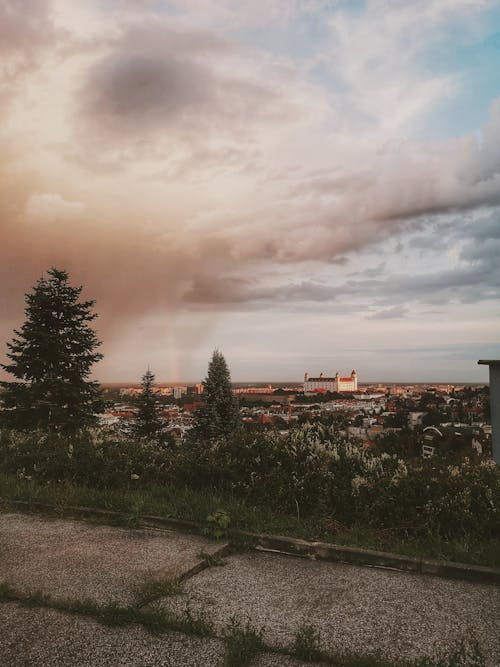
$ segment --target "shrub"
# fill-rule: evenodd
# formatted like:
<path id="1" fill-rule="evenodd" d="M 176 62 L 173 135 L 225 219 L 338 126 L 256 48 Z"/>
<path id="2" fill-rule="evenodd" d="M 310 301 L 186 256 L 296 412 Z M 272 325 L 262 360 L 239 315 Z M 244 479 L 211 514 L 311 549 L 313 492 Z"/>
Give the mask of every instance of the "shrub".
<path id="1" fill-rule="evenodd" d="M 183 486 L 213 490 L 257 505 L 268 504 L 276 511 L 303 518 L 312 517 L 329 519 L 347 526 L 360 525 L 377 529 L 391 528 L 413 536 L 432 534 L 447 539 L 498 537 L 500 522 L 500 469 L 492 462 L 463 461 L 452 465 L 441 460 L 416 460 L 404 461 L 393 454 L 375 452 L 343 438 L 331 427 L 318 424 L 290 430 L 285 434 L 269 431 L 249 433 L 239 432 L 232 436 L 206 442 L 186 443 L 167 449 L 153 441 L 106 435 L 101 432 L 89 430 L 70 436 L 40 432 L 22 433 L 11 431 L 0 431 L 0 471 L 31 479 L 41 484 L 63 482 L 98 488 L 138 488 L 153 484 Z M 209 522 L 218 525 L 216 519 Z"/>

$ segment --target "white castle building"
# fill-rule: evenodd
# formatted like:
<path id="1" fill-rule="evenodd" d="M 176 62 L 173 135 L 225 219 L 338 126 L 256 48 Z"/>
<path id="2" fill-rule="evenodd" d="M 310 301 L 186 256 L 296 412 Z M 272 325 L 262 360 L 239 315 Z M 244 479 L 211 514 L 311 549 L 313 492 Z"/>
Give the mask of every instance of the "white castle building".
<path id="1" fill-rule="evenodd" d="M 322 373 L 320 373 L 319 377 L 309 377 L 308 373 L 305 373 L 304 378 L 304 393 L 322 391 L 339 392 L 350 392 L 357 391 L 358 383 L 357 374 L 354 369 L 349 377 L 341 377 L 339 373 L 337 372 L 334 377 L 327 377 Z"/>

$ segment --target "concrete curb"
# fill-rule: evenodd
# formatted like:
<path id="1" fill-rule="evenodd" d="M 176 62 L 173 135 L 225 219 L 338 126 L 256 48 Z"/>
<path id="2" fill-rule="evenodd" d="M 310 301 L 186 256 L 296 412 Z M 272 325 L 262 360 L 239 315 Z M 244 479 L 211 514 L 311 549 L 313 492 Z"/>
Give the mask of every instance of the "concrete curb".
<path id="1" fill-rule="evenodd" d="M 339 562 L 362 566 L 383 568 L 480 583 L 500 585 L 500 569 L 452 562 L 418 558 L 397 554 L 320 542 L 312 542 L 285 536 L 254 533 L 233 528 L 230 532 L 230 537 L 242 540 L 258 550 L 333 562 Z M 104 520 L 122 525 L 130 520 L 130 515 L 122 512 L 75 506 L 61 507 L 35 501 L 8 500 L 0 498 L 0 503 L 21 510 L 34 510 L 58 516 L 68 516 Z M 141 515 L 137 517 L 140 527 L 164 530 L 172 530 L 194 534 L 203 534 L 203 526 L 195 522 L 166 517 L 147 515 Z M 228 552 L 225 544 L 221 551 L 223 556 Z M 200 563 L 200 572 L 205 566 Z M 189 573 L 192 577 L 196 572 Z"/>

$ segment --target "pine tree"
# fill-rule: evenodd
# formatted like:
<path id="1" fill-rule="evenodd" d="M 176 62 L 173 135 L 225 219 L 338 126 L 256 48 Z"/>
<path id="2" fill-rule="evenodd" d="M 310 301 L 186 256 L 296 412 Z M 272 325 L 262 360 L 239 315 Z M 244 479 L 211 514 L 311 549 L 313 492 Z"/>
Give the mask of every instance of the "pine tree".
<path id="1" fill-rule="evenodd" d="M 226 360 L 219 350 L 215 350 L 209 363 L 207 376 L 203 383 L 204 388 L 203 397 L 205 404 L 195 412 L 195 421 L 190 434 L 190 440 L 208 440 L 229 435 L 235 431 L 240 425 L 240 418 L 238 402 L 232 393 L 230 373 Z"/>
<path id="2" fill-rule="evenodd" d="M 83 287 L 73 287 L 68 285 L 68 272 L 52 268 L 45 277 L 40 278 L 31 293 L 26 294 L 26 320 L 20 331 L 15 330 L 13 340 L 8 345 L 10 363 L 1 364 L 2 368 L 15 377 L 17 381 L 0 383 L 5 390 L 1 396 L 4 408 L 0 413 L 2 426 L 22 430 L 40 428 L 48 430 L 70 432 L 95 423 L 95 414 L 103 409 L 98 383 L 87 380 L 93 364 L 103 357 L 95 350 L 100 344 L 94 331 L 88 324 L 98 316 L 90 311 L 95 301 L 78 301 Z"/>
<path id="3" fill-rule="evenodd" d="M 156 400 L 153 389 L 155 385 L 155 375 L 149 370 L 143 375 L 141 384 L 142 390 L 137 400 L 138 408 L 137 419 L 133 427 L 134 434 L 140 437 L 149 437 L 157 439 L 160 437 L 163 426 L 157 411 Z"/>

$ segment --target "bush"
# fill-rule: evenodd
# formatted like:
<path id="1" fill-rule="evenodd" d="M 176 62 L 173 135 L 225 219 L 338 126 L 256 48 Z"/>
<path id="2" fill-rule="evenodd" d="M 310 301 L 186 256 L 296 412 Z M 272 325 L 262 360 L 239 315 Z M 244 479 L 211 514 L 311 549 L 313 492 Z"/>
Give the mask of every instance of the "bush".
<path id="1" fill-rule="evenodd" d="M 270 431 L 249 433 L 240 431 L 233 436 L 209 442 L 188 443 L 167 449 L 151 440 L 120 437 L 109 437 L 97 431 L 85 431 L 73 436 L 35 432 L 23 434 L 12 431 L 0 431 L 0 471 L 43 483 L 64 482 L 97 488 L 124 488 L 171 484 L 199 489 L 210 489 L 257 505 L 268 504 L 276 511 L 303 518 L 312 517 L 334 520 L 348 527 L 357 525 L 379 529 L 395 529 L 409 536 L 432 535 L 447 539 L 498 537 L 500 522 L 500 469 L 492 462 L 463 461 L 453 465 L 435 459 L 403 461 L 393 454 L 375 452 L 342 438 L 330 427 L 317 424 L 292 430 L 285 434 Z"/>
<path id="2" fill-rule="evenodd" d="M 141 483 L 161 483 L 171 466 L 172 453 L 165 450 L 158 444 L 139 439 L 135 440 L 122 437 L 109 438 L 96 431 L 84 431 L 72 436 L 65 436 L 57 433 L 33 432 L 26 434 L 13 431 L 0 431 L 0 465 L 3 472 L 42 483 L 55 482 L 67 482 L 77 485 L 89 486 L 97 488 L 120 488 Z"/>

